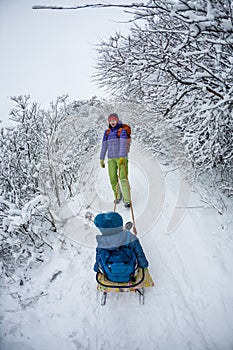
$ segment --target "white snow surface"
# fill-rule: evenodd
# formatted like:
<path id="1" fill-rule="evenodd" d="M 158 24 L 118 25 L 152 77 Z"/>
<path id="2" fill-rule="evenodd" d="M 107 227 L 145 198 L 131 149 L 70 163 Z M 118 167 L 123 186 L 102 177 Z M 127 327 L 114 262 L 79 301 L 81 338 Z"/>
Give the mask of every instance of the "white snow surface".
<path id="1" fill-rule="evenodd" d="M 100 211 L 113 210 L 111 189 L 108 182 L 107 169 L 98 168 L 98 154 L 84 166 L 82 192 L 65 204 L 56 214 L 61 230 L 66 237 L 66 242 L 62 245 L 55 240 L 53 253 L 44 262 L 28 272 L 29 280 L 22 285 L 1 285 L 1 350 L 55 350 L 104 349 L 187 350 L 233 350 L 233 251 L 232 218 L 229 211 L 221 215 L 201 201 L 199 195 L 181 181 L 178 171 L 164 166 L 134 145 L 130 157 L 130 179 L 134 211 L 138 235 L 149 262 L 150 272 L 155 283 L 155 287 L 146 289 L 144 306 L 139 304 L 137 295 L 133 292 L 108 294 L 106 306 L 100 306 L 101 293 L 97 292 L 93 267 L 95 259 L 95 235 L 99 233 L 95 227 L 84 218 L 84 214 L 87 210 L 95 214 Z M 130 218 L 131 213 L 120 204 L 118 208 L 126 223 Z"/>

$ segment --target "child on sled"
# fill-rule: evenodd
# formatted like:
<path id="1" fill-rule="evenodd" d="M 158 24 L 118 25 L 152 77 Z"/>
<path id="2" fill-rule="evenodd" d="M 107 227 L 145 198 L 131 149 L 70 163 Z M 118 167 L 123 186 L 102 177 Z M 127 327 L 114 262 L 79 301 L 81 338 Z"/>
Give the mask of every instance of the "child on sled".
<path id="1" fill-rule="evenodd" d="M 94 267 L 94 271 L 97 272 L 101 271 L 110 281 L 117 282 L 126 282 L 133 281 L 136 267 L 138 268 L 144 269 L 148 267 L 148 262 L 138 238 L 129 231 L 123 228 L 123 220 L 120 214 L 116 212 L 99 213 L 94 219 L 94 223 L 101 233 L 102 234 L 96 237 L 98 245 L 96 249 L 96 261 Z"/>

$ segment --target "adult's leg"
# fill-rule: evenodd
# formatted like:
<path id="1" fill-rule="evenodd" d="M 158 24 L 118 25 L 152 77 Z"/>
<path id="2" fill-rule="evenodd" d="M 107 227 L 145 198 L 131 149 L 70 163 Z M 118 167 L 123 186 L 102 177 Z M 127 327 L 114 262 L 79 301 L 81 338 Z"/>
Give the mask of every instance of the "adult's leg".
<path id="1" fill-rule="evenodd" d="M 125 164 L 119 165 L 119 158 L 118 161 L 118 167 L 120 167 L 120 180 L 122 192 L 124 203 L 130 203 L 130 197 L 131 199 L 130 192 L 130 188 L 128 180 L 128 159 L 125 159 Z"/>
<path id="2" fill-rule="evenodd" d="M 108 170 L 110 181 L 115 198 L 120 199 L 121 197 L 121 192 L 120 187 L 118 181 L 118 159 L 116 158 L 112 158 L 108 160 Z"/>

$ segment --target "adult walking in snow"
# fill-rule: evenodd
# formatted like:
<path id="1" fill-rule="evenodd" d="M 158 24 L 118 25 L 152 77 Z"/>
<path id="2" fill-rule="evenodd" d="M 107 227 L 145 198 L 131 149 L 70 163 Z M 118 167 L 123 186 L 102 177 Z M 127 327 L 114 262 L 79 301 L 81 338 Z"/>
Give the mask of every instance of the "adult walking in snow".
<path id="1" fill-rule="evenodd" d="M 114 195 L 115 199 L 114 198 L 115 204 L 119 203 L 123 197 L 125 207 L 130 207 L 131 200 L 130 197 L 130 189 L 128 179 L 128 152 L 129 150 L 128 143 L 130 132 L 128 133 L 124 123 L 120 122 L 117 113 L 111 113 L 108 118 L 109 127 L 104 133 L 100 155 L 100 164 L 102 168 L 105 168 L 105 164 L 104 160 L 107 152 L 108 162 L 108 170 L 110 181 Z"/>

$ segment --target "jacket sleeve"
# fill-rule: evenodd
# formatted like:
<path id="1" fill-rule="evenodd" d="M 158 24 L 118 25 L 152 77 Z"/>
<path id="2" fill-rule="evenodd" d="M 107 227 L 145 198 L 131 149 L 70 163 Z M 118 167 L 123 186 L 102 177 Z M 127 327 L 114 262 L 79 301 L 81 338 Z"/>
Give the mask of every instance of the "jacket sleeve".
<path id="1" fill-rule="evenodd" d="M 148 260 L 147 260 L 141 245 L 138 239 L 137 239 L 132 243 L 138 262 L 138 266 L 141 268 L 145 268 L 149 266 Z"/>
<path id="2" fill-rule="evenodd" d="M 101 259 L 100 256 L 100 248 L 97 247 L 96 250 L 96 261 L 94 265 L 94 268 L 93 268 L 95 272 L 98 272 L 100 264 Z"/>
<path id="3" fill-rule="evenodd" d="M 119 143 L 120 141 L 119 150 L 119 158 L 123 158 L 127 157 L 127 132 L 123 129 L 120 134 L 120 136 Z"/>
<path id="4" fill-rule="evenodd" d="M 108 146 L 107 135 L 107 131 L 105 131 L 102 142 L 102 145 L 100 155 L 100 159 L 105 159 L 105 157 L 107 150 Z"/>

